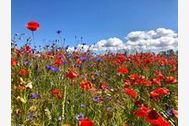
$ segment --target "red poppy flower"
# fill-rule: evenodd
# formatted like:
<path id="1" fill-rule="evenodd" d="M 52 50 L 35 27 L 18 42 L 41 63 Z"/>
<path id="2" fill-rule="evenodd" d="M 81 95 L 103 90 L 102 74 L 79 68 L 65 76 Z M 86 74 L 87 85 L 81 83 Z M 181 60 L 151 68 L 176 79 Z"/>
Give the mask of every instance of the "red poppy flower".
<path id="1" fill-rule="evenodd" d="M 81 119 L 79 122 L 79 126 L 94 126 L 93 122 L 89 119 Z"/>
<path id="2" fill-rule="evenodd" d="M 134 81 L 135 80 L 139 78 L 139 75 L 137 74 L 131 74 L 129 77 L 130 79 Z"/>
<path id="3" fill-rule="evenodd" d="M 155 71 L 156 78 L 160 79 L 160 80 L 164 79 L 164 76 L 161 71 Z"/>
<path id="4" fill-rule="evenodd" d="M 61 90 L 59 89 L 54 89 L 50 92 L 54 95 L 56 95 L 61 93 Z"/>
<path id="5" fill-rule="evenodd" d="M 25 51 L 27 52 L 31 51 L 31 47 L 27 45 L 26 47 L 25 45 Z"/>
<path id="6" fill-rule="evenodd" d="M 76 60 L 76 64 L 78 64 L 78 65 L 82 63 L 82 62 L 78 57 Z"/>
<path id="7" fill-rule="evenodd" d="M 151 86 L 151 81 L 149 80 L 144 80 L 146 79 L 142 80 L 142 82 L 140 82 L 146 86 Z"/>
<path id="8" fill-rule="evenodd" d="M 141 105 L 141 107 L 139 109 L 134 112 L 134 115 L 138 117 L 146 117 L 147 115 L 147 113 L 151 110 L 149 108 L 143 105 Z"/>
<path id="9" fill-rule="evenodd" d="M 127 69 L 123 67 L 119 67 L 118 70 L 118 72 L 124 74 L 128 74 L 128 70 Z"/>
<path id="10" fill-rule="evenodd" d="M 51 94 L 59 99 L 62 99 L 63 97 L 63 95 L 60 89 L 53 89 L 51 92 Z"/>
<path id="11" fill-rule="evenodd" d="M 168 89 L 164 88 L 156 88 L 156 89 L 151 92 L 150 91 L 150 96 L 153 98 L 157 98 L 163 96 L 169 95 L 170 93 L 170 91 Z"/>
<path id="12" fill-rule="evenodd" d="M 133 98 L 135 99 L 136 97 L 137 99 L 137 95 L 136 91 L 130 88 L 124 88 L 124 93 L 128 94 L 129 95 Z"/>
<path id="13" fill-rule="evenodd" d="M 51 57 L 53 55 L 52 52 L 50 52 L 50 51 L 45 54 L 49 57 Z"/>
<path id="14" fill-rule="evenodd" d="M 159 117 L 158 113 L 154 110 L 150 110 L 152 111 L 149 111 L 147 117 L 152 120 L 154 120 L 158 118 Z"/>
<path id="15" fill-rule="evenodd" d="M 27 23 L 26 28 L 32 31 L 35 31 L 39 29 L 39 23 L 34 21 L 31 21 Z"/>
<path id="16" fill-rule="evenodd" d="M 177 82 L 176 78 L 172 76 L 170 76 L 166 78 L 167 85 L 168 84 L 172 84 Z"/>
<path id="17" fill-rule="evenodd" d="M 170 126 L 169 122 L 165 120 L 164 119 L 163 117 L 158 114 L 155 110 L 151 110 L 148 114 L 146 118 L 147 122 L 153 125 L 154 126 Z"/>
<path id="18" fill-rule="evenodd" d="M 118 64 L 123 64 L 121 63 L 125 62 L 126 58 L 125 55 L 121 54 L 118 54 L 115 60 L 115 63 Z"/>
<path id="19" fill-rule="evenodd" d="M 60 59 L 56 59 L 54 62 L 55 65 L 60 66 L 61 65 L 63 61 Z"/>
<path id="20" fill-rule="evenodd" d="M 151 63 L 151 60 L 148 56 L 148 58 L 144 60 L 144 63 L 145 65 Z"/>
<path id="21" fill-rule="evenodd" d="M 66 76 L 71 79 L 73 79 L 77 77 L 79 75 L 77 73 L 73 71 L 69 71 Z"/>
<path id="22" fill-rule="evenodd" d="M 16 62 L 14 58 L 11 58 L 11 66 L 16 66 Z"/>
<path id="23" fill-rule="evenodd" d="M 92 88 L 93 86 L 91 82 L 89 81 L 83 81 L 81 82 L 80 83 L 80 87 L 85 90 L 88 90 Z"/>
<path id="24" fill-rule="evenodd" d="M 20 76 L 21 75 L 26 75 L 30 73 L 28 72 L 30 71 L 23 69 L 19 71 Z"/>
<path id="25" fill-rule="evenodd" d="M 154 85 L 161 86 L 161 80 L 159 78 L 155 78 L 152 80 Z"/>

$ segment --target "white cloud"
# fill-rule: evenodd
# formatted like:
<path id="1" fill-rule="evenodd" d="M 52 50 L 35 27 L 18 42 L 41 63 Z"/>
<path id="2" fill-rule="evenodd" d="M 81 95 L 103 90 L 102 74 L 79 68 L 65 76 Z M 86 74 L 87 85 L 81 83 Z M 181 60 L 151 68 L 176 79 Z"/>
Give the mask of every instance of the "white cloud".
<path id="1" fill-rule="evenodd" d="M 177 48 L 178 40 L 178 35 L 173 30 L 164 28 L 159 28 L 155 30 L 145 31 L 134 31 L 129 33 L 125 38 L 125 40 L 122 40 L 118 38 L 114 37 L 111 38 L 98 41 L 97 43 L 90 46 L 86 45 L 78 45 L 76 50 L 86 51 L 89 49 L 95 51 L 100 51 L 98 52 L 107 51 L 111 51 L 115 52 L 125 50 L 141 50 L 145 51 L 149 50 L 154 51 L 159 51 L 171 49 L 175 49 Z M 72 51 L 75 49 L 72 47 L 71 47 L 68 49 Z"/>
<path id="2" fill-rule="evenodd" d="M 114 38 L 110 38 L 106 40 L 101 40 L 99 41 L 90 48 L 93 50 L 99 50 L 104 51 L 108 50 L 111 51 L 109 50 L 113 51 L 117 51 L 115 50 L 120 49 L 124 47 L 125 45 L 122 40 L 118 39 L 120 38 L 112 37 Z"/>
<path id="3" fill-rule="evenodd" d="M 139 49 L 139 48 L 143 50 L 154 50 L 158 51 L 163 50 L 173 49 L 177 48 L 178 40 L 178 35 L 173 30 L 169 29 L 161 28 L 159 28 L 155 30 L 145 31 L 137 31 L 129 33 L 126 38 L 127 40 L 127 44 L 126 42 L 125 46 L 130 46 L 130 48 L 134 48 Z"/>

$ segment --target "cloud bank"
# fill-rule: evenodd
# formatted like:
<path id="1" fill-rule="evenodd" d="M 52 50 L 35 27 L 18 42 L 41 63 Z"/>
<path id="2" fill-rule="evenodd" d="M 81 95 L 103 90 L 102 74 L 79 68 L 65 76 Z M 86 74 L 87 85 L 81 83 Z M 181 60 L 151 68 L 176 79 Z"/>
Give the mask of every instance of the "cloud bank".
<path id="1" fill-rule="evenodd" d="M 148 51 L 161 51 L 171 49 L 177 49 L 178 43 L 178 34 L 173 31 L 174 30 L 163 28 L 159 28 L 155 30 L 145 31 L 134 31 L 127 34 L 124 40 L 122 40 L 116 37 L 114 37 L 107 39 L 101 40 L 94 44 L 89 46 L 90 45 L 83 45 L 79 44 L 77 47 L 77 50 L 87 51 L 89 49 L 93 51 L 113 51 L 115 52 L 127 50 L 131 50 Z M 69 50 L 72 51 L 75 49 L 73 47 L 69 47 Z"/>

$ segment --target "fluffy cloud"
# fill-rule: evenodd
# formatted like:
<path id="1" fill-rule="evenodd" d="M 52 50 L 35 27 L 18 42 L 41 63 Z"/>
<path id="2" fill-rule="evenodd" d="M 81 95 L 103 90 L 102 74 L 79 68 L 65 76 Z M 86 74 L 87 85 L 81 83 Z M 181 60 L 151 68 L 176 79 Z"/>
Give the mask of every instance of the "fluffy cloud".
<path id="1" fill-rule="evenodd" d="M 98 52 L 107 51 L 115 51 L 113 52 L 128 50 L 138 50 L 149 51 L 147 50 L 155 51 L 159 51 L 171 49 L 175 49 L 177 48 L 178 40 L 178 35 L 173 30 L 169 29 L 161 28 L 159 28 L 155 30 L 145 31 L 138 31 L 130 32 L 125 38 L 125 40 L 121 40 L 121 39 L 115 37 L 98 41 L 97 43 L 89 46 L 87 45 L 80 45 L 80 43 L 77 47 L 77 50 L 80 50 L 85 51 L 89 49 L 95 51 L 100 51 Z M 68 49 L 73 51 L 74 49 L 75 48 L 71 47 Z"/>
<path id="2" fill-rule="evenodd" d="M 152 50 L 159 51 L 164 50 L 173 49 L 177 48 L 178 40 L 178 35 L 173 30 L 169 29 L 161 28 L 159 28 L 155 30 L 145 31 L 137 31 L 129 33 L 126 38 L 127 39 L 127 43 L 125 45 L 126 47 L 139 49 L 148 50 Z"/>
<path id="3" fill-rule="evenodd" d="M 91 46 L 91 49 L 96 51 L 97 50 L 104 51 L 108 50 L 109 51 L 115 51 L 121 49 L 125 46 L 124 42 L 118 38 L 114 37 L 115 38 L 110 38 L 106 40 L 101 40 L 95 44 Z"/>

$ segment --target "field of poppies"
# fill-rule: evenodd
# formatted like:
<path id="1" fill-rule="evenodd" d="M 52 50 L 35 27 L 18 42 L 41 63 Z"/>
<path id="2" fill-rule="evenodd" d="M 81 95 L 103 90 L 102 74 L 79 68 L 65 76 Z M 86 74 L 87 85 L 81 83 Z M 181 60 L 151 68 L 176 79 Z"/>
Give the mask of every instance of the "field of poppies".
<path id="1" fill-rule="evenodd" d="M 178 96 L 178 84 L 177 79 L 178 75 L 177 66 L 177 53 L 173 51 L 168 53 L 151 53 L 153 52 L 143 53 L 144 52 L 130 54 L 124 53 L 107 53 L 95 55 L 90 51 L 85 52 L 79 51 L 68 52 L 65 48 L 53 48 L 53 46 L 49 46 L 46 50 L 40 51 L 35 50 L 28 44 L 21 47 L 13 46 L 11 52 L 11 122 L 13 126 L 176 126 L 178 118 L 177 110 L 178 110 L 177 102 Z"/>

